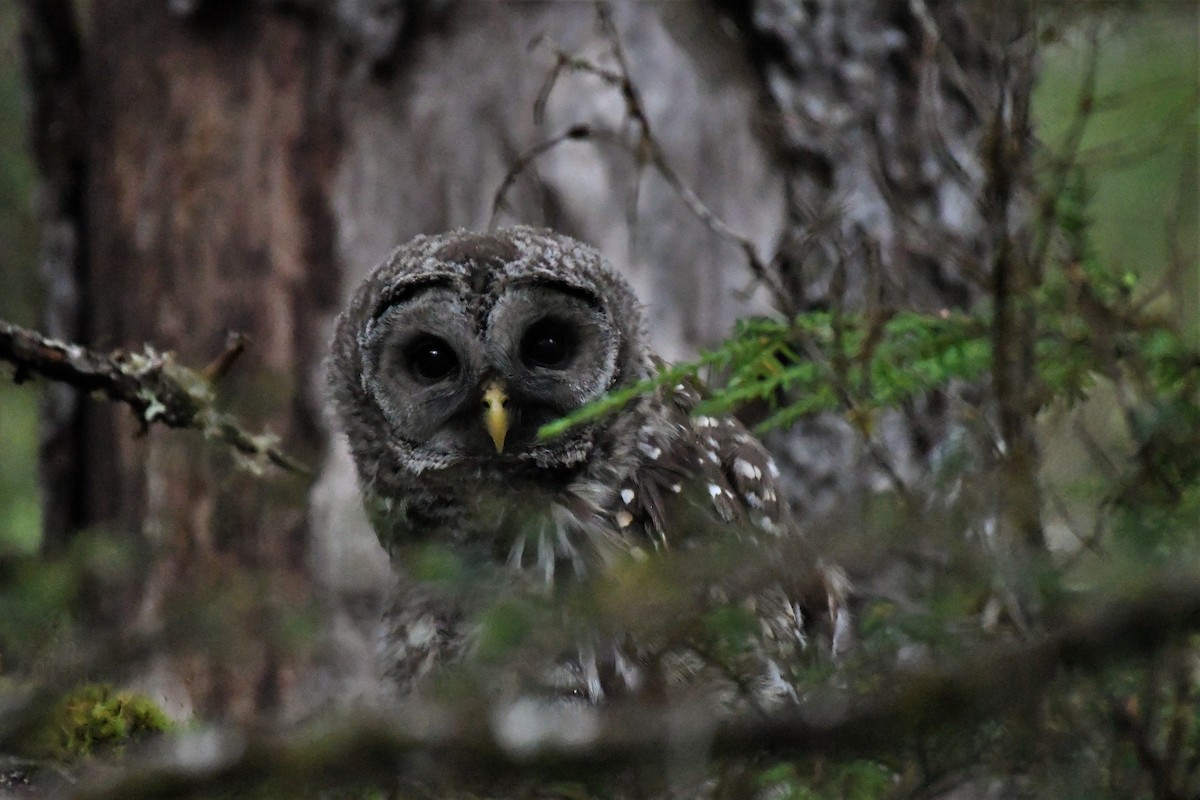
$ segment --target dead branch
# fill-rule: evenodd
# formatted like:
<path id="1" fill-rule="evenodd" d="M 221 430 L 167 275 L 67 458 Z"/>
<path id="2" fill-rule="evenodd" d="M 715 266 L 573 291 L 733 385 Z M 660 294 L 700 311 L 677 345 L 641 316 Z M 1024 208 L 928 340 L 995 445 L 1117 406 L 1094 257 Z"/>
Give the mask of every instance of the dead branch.
<path id="1" fill-rule="evenodd" d="M 33 374 L 68 384 L 83 392 L 99 393 L 114 401 L 128 405 L 144 427 L 157 422 L 173 428 L 193 429 L 224 442 L 251 460 L 251 464 L 267 461 L 289 472 L 307 477 L 311 471 L 278 448 L 277 437 L 270 433 L 252 434 L 244 430 L 235 418 L 216 409 L 213 385 L 199 373 L 175 363 L 173 354 L 158 352 L 148 346 L 140 354 L 117 351 L 101 354 L 78 345 L 56 340 L 0 319 L 0 358 L 15 365 L 14 381 L 21 383 Z"/>
<path id="2" fill-rule="evenodd" d="M 674 169 L 653 130 L 639 91 L 635 84 L 608 2 L 597 0 L 595 5 L 598 22 L 616 66 L 615 70 L 559 50 L 555 50 L 555 63 L 539 91 L 534 107 L 535 119 L 541 119 L 550 93 L 564 72 L 575 71 L 592 75 L 620 92 L 625 108 L 625 118 L 635 129 L 634 141 L 629 141 L 616 132 L 580 124 L 534 145 L 519 155 L 506 174 L 493 197 L 491 227 L 495 227 L 497 214 L 504 205 L 507 193 L 518 178 L 542 155 L 567 141 L 594 140 L 615 143 L 633 157 L 639 170 L 646 166 L 652 167 L 675 193 L 687 209 L 709 230 L 738 247 L 742 251 L 753 278 L 768 289 L 777 308 L 789 318 L 798 312 L 794 299 L 778 279 L 777 272 L 762 256 L 752 241 L 732 228 L 706 204 Z"/>
<path id="3" fill-rule="evenodd" d="M 1186 632 L 1200 629 L 1200 582 L 1195 575 L 1174 581 L 1161 579 L 1127 598 L 1089 603 L 1097 611 L 1038 638 L 986 648 L 954 665 L 894 674 L 881 683 L 891 690 L 855 698 L 840 694 L 824 694 L 781 712 L 722 721 L 710 699 L 669 707 L 642 705 L 595 707 L 526 698 L 481 709 L 410 703 L 392 710 L 333 717 L 276 735 L 254 734 L 232 728 L 190 732 L 167 740 L 128 767 L 100 766 L 98 773 L 62 789 L 59 796 L 85 800 L 159 796 L 187 790 L 243 787 L 281 778 L 301 782 L 308 788 L 320 783 L 395 779 L 403 774 L 415 753 L 433 757 L 425 763 L 445 766 L 470 765 L 471 773 L 513 774 L 530 770 L 598 770 L 667 758 L 669 753 L 724 758 L 770 754 L 780 757 L 827 754 L 841 758 L 877 755 L 909 746 L 917 736 L 966 720 L 996 718 L 1036 703 L 1062 669 L 1095 672 L 1110 664 L 1155 653 Z"/>

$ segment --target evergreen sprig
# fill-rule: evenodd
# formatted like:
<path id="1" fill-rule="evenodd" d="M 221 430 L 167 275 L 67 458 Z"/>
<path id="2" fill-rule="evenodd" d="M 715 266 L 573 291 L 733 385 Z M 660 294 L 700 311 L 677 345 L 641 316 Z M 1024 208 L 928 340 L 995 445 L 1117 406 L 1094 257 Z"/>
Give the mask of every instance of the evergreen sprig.
<path id="1" fill-rule="evenodd" d="M 761 318 L 740 322 L 729 340 L 691 361 L 662 367 L 655 376 L 607 395 L 569 415 L 542 427 L 538 435 L 548 438 L 621 409 L 639 397 L 686 380 L 715 377 L 722 385 L 697 406 L 697 414 L 728 412 L 752 402 L 766 402 L 773 411 L 757 427 L 758 431 L 787 427 L 812 414 L 831 411 L 850 413 L 865 430 L 872 414 L 958 382 L 979 381 L 987 375 L 992 364 L 991 313 L 986 309 L 976 312 L 898 312 L 881 321 L 877 316 L 822 311 L 802 314 L 789 322 Z M 1119 307 L 1129 290 L 1098 273 L 1077 272 L 1074 286 L 1045 286 L 1037 298 L 1042 325 L 1036 344 L 1038 371 L 1045 395 L 1080 399 L 1097 375 L 1108 375 L 1128 361 L 1154 386 L 1163 391 L 1180 384 L 1200 366 L 1200 355 L 1166 324 L 1152 319 L 1131 319 L 1133 312 Z M 1098 339 L 1094 327 L 1106 318 L 1125 320 Z M 1079 308 L 1079 295 L 1087 296 L 1092 307 Z"/>

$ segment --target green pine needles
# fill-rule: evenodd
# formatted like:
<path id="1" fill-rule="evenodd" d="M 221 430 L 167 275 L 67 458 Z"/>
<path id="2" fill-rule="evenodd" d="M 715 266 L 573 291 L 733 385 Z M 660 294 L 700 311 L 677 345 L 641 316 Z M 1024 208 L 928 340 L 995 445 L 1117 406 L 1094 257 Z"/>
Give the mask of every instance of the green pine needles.
<path id="1" fill-rule="evenodd" d="M 770 411 L 757 426 L 757 432 L 789 427 L 807 416 L 823 412 L 841 412 L 868 436 L 876 411 L 902 405 L 929 392 L 987 378 L 992 369 L 996 334 L 991 306 L 987 300 L 975 310 L 849 312 L 844 310 L 807 312 L 789 320 L 759 318 L 740 321 L 729 339 L 690 362 L 663 366 L 655 377 L 608 395 L 539 430 L 545 439 L 617 410 L 642 395 L 687 380 L 705 380 L 715 388 L 696 410 L 701 414 L 728 412 L 751 403 L 763 403 Z M 1072 169 L 1054 203 L 1052 246 L 1043 256 L 1052 262 L 1034 296 L 1015 300 L 1033 303 L 1037 326 L 1034 348 L 1039 386 L 1033 387 L 1042 406 L 1058 397 L 1072 404 L 1083 398 L 1098 376 L 1128 384 L 1145 400 L 1169 398 L 1195 406 L 1200 372 L 1200 353 L 1170 321 L 1155 314 L 1154 300 L 1164 295 L 1164 286 L 1142 288 L 1134 271 L 1115 269 L 1098 256 L 1089 236 L 1092 193 L 1084 169 Z"/>
<path id="2" fill-rule="evenodd" d="M 696 413 L 709 414 L 733 410 L 752 402 L 765 402 L 772 411 L 757 427 L 758 432 L 791 426 L 808 415 L 831 411 L 844 412 L 866 433 L 874 411 L 899 406 L 930 391 L 986 378 L 992 366 L 992 317 L 987 309 L 974 313 L 944 311 L 936 314 L 905 312 L 873 316 L 822 311 L 800 315 L 790 322 L 762 319 L 741 321 L 730 340 L 690 362 L 663 367 L 655 377 L 608 395 L 540 429 L 539 434 L 546 438 L 620 409 L 639 396 L 687 380 L 717 377 L 722 385 L 701 403 Z M 1126 363 L 1162 392 L 1179 385 L 1200 363 L 1200 356 L 1164 323 L 1146 318 L 1107 330 L 1100 339 L 1075 299 L 1081 286 L 1096 286 L 1094 279 L 1072 275 L 1061 285 L 1044 287 L 1037 299 L 1042 325 L 1036 343 L 1038 373 L 1045 396 L 1081 397 L 1097 375 L 1109 375 Z M 1115 320 L 1119 321 L 1120 308 L 1100 305 Z M 1104 285 L 1104 292 L 1112 295 L 1113 287 Z"/>

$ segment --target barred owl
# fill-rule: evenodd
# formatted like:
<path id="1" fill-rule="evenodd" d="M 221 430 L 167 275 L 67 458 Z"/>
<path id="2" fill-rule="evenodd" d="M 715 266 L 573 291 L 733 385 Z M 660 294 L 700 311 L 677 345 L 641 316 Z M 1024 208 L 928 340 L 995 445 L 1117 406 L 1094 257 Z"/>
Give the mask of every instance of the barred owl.
<path id="1" fill-rule="evenodd" d="M 795 523 L 775 483 L 778 473 L 769 455 L 735 418 L 693 414 L 700 395 L 684 382 L 643 395 L 617 412 L 582 423 L 553 438 L 539 438 L 538 428 L 606 394 L 653 376 L 659 363 L 648 345 L 640 308 L 628 285 L 593 248 L 547 230 L 516 227 L 489 233 L 454 232 L 417 238 L 398 249 L 361 284 L 338 321 L 329 368 L 333 399 L 353 456 L 369 516 L 400 577 L 385 641 L 387 669 L 405 692 L 442 666 L 469 657 L 485 606 L 480 585 L 500 586 L 500 593 L 554 593 L 627 561 L 665 558 L 704 542 L 729 537 L 753 546 L 795 535 Z M 651 643 L 612 633 L 580 642 L 573 655 L 556 657 L 549 682 L 558 690 L 595 700 L 645 689 L 668 655 Z M 791 565 L 784 563 L 780 575 L 735 601 L 761 617 L 762 636 L 784 650 L 805 645 L 812 606 L 785 585 Z M 448 589 L 415 562 L 430 544 L 472 565 L 471 580 Z M 815 605 L 834 627 L 845 626 L 835 589 Z M 763 655 L 754 671 L 763 684 L 783 685 L 772 655 Z M 721 586 L 710 586 L 697 602 L 724 596 Z M 795 565 L 795 573 L 811 574 L 812 563 Z M 703 662 L 694 652 L 676 663 Z"/>

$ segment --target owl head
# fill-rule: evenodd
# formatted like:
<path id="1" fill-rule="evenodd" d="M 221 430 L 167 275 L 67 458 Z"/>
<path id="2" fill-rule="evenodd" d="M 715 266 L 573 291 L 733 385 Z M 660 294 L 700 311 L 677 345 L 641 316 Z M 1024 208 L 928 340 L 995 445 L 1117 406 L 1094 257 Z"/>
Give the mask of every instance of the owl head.
<path id="1" fill-rule="evenodd" d="M 398 249 L 362 283 L 338 321 L 329 371 L 334 401 L 365 487 L 406 486 L 415 476 L 425 482 L 448 476 L 457 480 L 570 470 L 585 462 L 610 423 L 602 420 L 549 440 L 538 439 L 537 429 L 614 389 L 625 387 L 648 375 L 651 367 L 637 304 L 627 284 L 610 268 L 596 250 L 548 230 L 517 226 L 490 233 L 455 232 L 419 237 Z"/>

